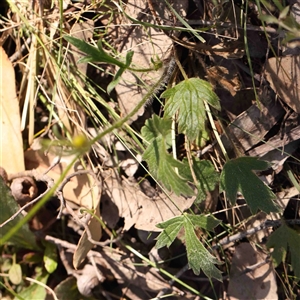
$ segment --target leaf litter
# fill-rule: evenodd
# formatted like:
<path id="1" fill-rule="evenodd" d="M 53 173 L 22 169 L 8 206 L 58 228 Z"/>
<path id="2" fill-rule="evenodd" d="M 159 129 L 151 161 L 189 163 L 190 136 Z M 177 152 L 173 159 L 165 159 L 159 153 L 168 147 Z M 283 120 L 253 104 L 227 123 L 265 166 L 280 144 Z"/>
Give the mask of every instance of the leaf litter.
<path id="1" fill-rule="evenodd" d="M 169 272 L 169 280 L 181 268 L 186 271 L 189 266 L 194 272 L 187 271 L 181 280 L 193 280 L 191 286 L 197 283 L 198 275 L 203 280 L 214 278 L 223 281 L 223 276 L 230 268 L 228 296 L 238 298 L 244 297 L 246 291 L 236 288 L 251 285 L 251 298 L 283 296 L 274 279 L 274 269 L 290 255 L 295 276 L 299 276 L 299 267 L 295 258 L 298 234 L 284 223 L 277 230 L 264 232 L 255 242 L 267 252 L 263 239 L 268 239 L 267 247 L 272 249 L 273 267 L 264 255 L 258 259 L 259 250 L 248 243 L 233 244 L 234 256 L 224 247 L 227 268 L 220 264 L 220 253 L 210 246 L 208 240 L 218 243 L 205 230 L 220 232 L 219 223 L 231 223 L 235 230 L 242 231 L 246 220 L 240 219 L 242 208 L 235 214 L 232 208 L 227 216 L 222 210 L 226 198 L 218 194 L 218 203 L 210 213 L 216 213 L 218 220 L 212 227 L 196 219 L 204 216 L 198 205 L 202 201 L 206 202 L 210 194 L 217 191 L 220 173 L 220 187 L 233 206 L 247 203 L 255 217 L 258 210 L 266 211 L 264 217 L 258 219 L 261 225 L 269 219 L 279 220 L 278 207 L 288 215 L 290 199 L 298 196 L 299 191 L 290 184 L 280 185 L 278 181 L 288 163 L 297 177 L 297 163 L 299 132 L 299 122 L 290 109 L 298 113 L 299 77 L 299 54 L 272 57 L 266 60 L 265 72 L 267 81 L 263 80 L 263 64 L 256 59 L 264 59 L 267 52 L 265 38 L 261 27 L 249 24 L 247 30 L 260 33 L 247 35 L 253 65 L 249 68 L 244 51 L 243 34 L 236 18 L 241 15 L 241 6 L 224 3 L 219 13 L 206 6 L 210 20 L 217 18 L 223 25 L 214 29 L 201 15 L 204 9 L 193 1 L 172 1 L 174 12 L 165 2 L 149 1 L 128 1 L 127 6 L 110 0 L 103 5 L 100 20 L 108 32 L 100 32 L 102 42 L 95 46 L 100 38 L 90 36 L 76 46 L 86 46 L 94 38 L 93 53 L 116 63 L 101 71 L 112 79 L 110 86 L 101 86 L 116 103 L 122 118 L 132 111 L 150 90 L 153 94 L 127 123 L 140 130 L 142 143 L 125 138 L 131 143 L 129 148 L 115 148 L 116 139 L 108 144 L 103 138 L 99 143 L 102 155 L 109 156 L 109 167 L 99 158 L 101 164 L 90 154 L 80 165 L 79 169 L 89 168 L 99 175 L 97 180 L 88 175 L 71 177 L 63 192 L 65 200 L 80 213 L 80 208 L 93 209 L 95 214 L 88 219 L 87 227 L 79 224 L 79 230 L 70 221 L 68 229 L 79 233 L 81 237 L 65 248 L 75 253 L 69 263 L 70 275 L 79 276 L 85 257 L 93 265 L 91 254 L 102 257 L 96 263 L 102 274 L 100 282 L 117 280 L 119 289 L 109 291 L 117 294 L 121 291 L 127 297 L 137 299 L 151 298 L 169 291 L 187 299 L 207 287 L 217 292 L 219 300 L 226 292 L 226 287 L 215 283 L 202 285 L 198 292 L 192 289 L 175 287 L 156 271 Z M 56 69 L 50 56 L 44 51 L 49 70 L 45 79 L 48 98 L 54 88 L 55 110 L 60 117 L 56 121 L 66 127 L 74 140 L 78 133 L 87 132 L 87 125 L 91 120 L 84 115 L 97 109 L 86 101 L 78 105 L 76 95 L 83 90 L 93 93 L 89 80 L 82 80 L 78 74 L 74 77 L 81 87 L 71 92 L 62 77 L 55 85 Z M 56 181 L 73 158 L 63 157 L 60 163 L 53 167 L 54 156 L 50 152 L 30 149 L 25 152 L 26 170 L 36 169 L 42 174 L 46 173 Z M 143 254 L 148 254 L 155 243 L 155 232 L 158 232 L 157 248 L 167 245 L 172 262 L 160 262 L 166 266 L 163 271 L 129 249 L 137 249 Z M 188 51 L 189 55 L 179 57 L 190 77 L 187 81 L 194 84 L 192 89 L 179 80 L 178 62 L 168 69 L 169 57 Z M 188 26 L 199 21 L 201 26 L 207 22 L 205 31 L 183 33 L 158 26 Z M 74 26 L 68 41 L 76 42 L 76 31 L 96 32 L 97 21 Z M 232 160 L 225 163 L 214 140 L 217 129 Z M 143 172 L 130 159 L 139 155 L 147 162 L 150 173 L 158 182 L 154 182 Z M 164 117 L 152 116 L 156 97 L 163 103 Z M 197 143 L 199 130 L 206 134 L 211 151 L 204 150 L 202 143 Z M 207 112 L 202 101 L 211 102 L 214 121 L 208 125 Z M 173 144 L 171 117 L 177 117 L 177 146 Z M 88 72 L 84 50 L 79 64 L 75 65 L 83 74 Z M 180 149 L 180 134 L 187 137 L 193 148 Z M 125 249 L 113 233 L 114 229 L 131 246 Z M 267 264 L 245 273 L 247 267 L 264 260 Z M 263 41 L 258 49 L 252 47 L 251 41 L 256 37 Z M 11 148 L 23 153 L 23 147 L 9 146 L 5 159 L 9 157 Z M 188 161 L 189 152 L 201 153 L 201 157 Z M 251 71 L 255 82 L 255 88 L 259 99 L 255 99 L 251 79 Z M 150 233 L 146 244 L 141 237 L 141 231 Z M 273 46 L 278 53 L 284 52 L 284 46 Z M 164 91 L 171 77 L 175 85 Z M 79 165 L 75 165 L 68 175 L 76 174 Z M 274 30 L 268 24 L 266 32 L 272 36 Z M 51 30 L 51 37 L 55 36 L 57 21 Z M 2 131 L 9 135 L 14 128 L 10 127 Z M 245 95 L 251 95 L 251 99 L 242 104 Z M 105 224 L 102 235 L 99 216 Z M 246 187 L 250 182 L 257 188 L 252 190 Z M 62 245 L 61 235 L 54 243 Z M 194 9 L 195 16 L 188 10 L 188 5 Z M 226 22 L 235 25 L 226 30 Z M 172 154 L 179 147 L 178 158 Z M 76 53 L 70 60 L 79 61 Z M 187 210 L 200 215 L 181 213 Z M 135 121 L 143 117 L 142 126 Z M 107 47 L 113 38 L 115 40 L 111 48 Z M 262 177 L 270 185 L 272 189 L 262 182 Z M 215 298 L 215 294 L 206 291 L 207 295 Z M 214 123 L 221 128 L 211 130 Z M 69 212 L 64 210 L 64 216 L 69 218 Z M 109 240 L 113 247 L 105 248 Z M 142 262 L 146 265 L 140 267 L 135 264 Z M 261 286 L 266 284 L 270 284 L 262 291 Z M 241 272 L 237 281 L 236 270 Z M 76 48 L 71 45 L 71 51 L 76 52 Z M 270 167 L 277 171 L 270 174 Z M 199 89 L 199 93 L 194 96 L 193 92 Z M 145 72 L 136 72 L 139 67 Z M 229 13 L 224 15 L 226 6 Z M 78 290 L 82 289 L 77 280 Z M 96 158 L 100 152 L 94 151 Z M 104 248 L 94 248 L 95 244 Z M 176 255 L 185 259 L 175 259 Z"/>

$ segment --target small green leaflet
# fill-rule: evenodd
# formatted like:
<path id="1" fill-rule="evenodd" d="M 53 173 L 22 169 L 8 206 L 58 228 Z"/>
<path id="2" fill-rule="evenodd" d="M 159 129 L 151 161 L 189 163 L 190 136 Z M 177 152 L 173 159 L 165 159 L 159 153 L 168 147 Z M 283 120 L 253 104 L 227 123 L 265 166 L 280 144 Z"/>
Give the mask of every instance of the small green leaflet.
<path id="1" fill-rule="evenodd" d="M 259 160 L 255 157 L 242 157 L 230 160 L 225 164 L 220 177 L 220 192 L 225 191 L 228 198 L 234 205 L 236 201 L 236 196 L 238 191 L 242 193 L 253 214 L 257 212 L 259 209 L 267 213 L 279 211 L 278 209 L 272 200 L 276 198 L 275 194 L 258 178 L 252 170 L 264 170 L 269 168 L 270 166 L 268 162 Z"/>
<path id="2" fill-rule="evenodd" d="M 184 167 L 183 163 L 174 159 L 167 151 L 171 141 L 171 120 L 162 119 L 155 115 L 154 115 L 152 119 L 147 120 L 144 127 L 141 130 L 142 136 L 150 143 L 144 153 L 143 157 L 147 162 L 151 173 L 157 180 L 161 181 L 166 188 L 174 192 L 175 194 L 180 195 L 190 196 L 194 194 L 194 192 L 191 187 L 187 184 L 187 179 L 178 175 L 175 170 L 176 168 L 180 169 Z"/>
<path id="3" fill-rule="evenodd" d="M 76 47 L 87 55 L 79 60 L 78 63 L 101 62 L 115 65 L 120 67 L 110 84 L 108 85 L 107 89 L 108 95 L 112 91 L 119 82 L 123 73 L 131 64 L 134 52 L 132 51 L 127 52 L 126 59 L 125 63 L 118 60 L 108 54 L 103 50 L 102 43 L 100 39 L 97 44 L 97 48 L 89 44 L 84 41 L 70 36 L 66 36 L 65 39 L 70 43 Z"/>
<path id="4" fill-rule="evenodd" d="M 103 50 L 101 40 L 98 41 L 97 48 L 89 44 L 82 40 L 69 36 L 64 36 L 65 40 L 73 45 L 86 54 L 88 55 L 82 58 L 78 61 L 79 63 L 96 62 L 101 62 L 115 65 L 121 67 L 119 68 L 124 68 L 129 67 L 125 64 L 114 58 L 108 54 Z M 130 56 L 132 57 L 133 52 Z"/>
<path id="5" fill-rule="evenodd" d="M 206 199 L 207 194 L 206 193 L 215 189 L 216 186 L 219 181 L 219 173 L 215 169 L 213 165 L 210 161 L 206 160 L 201 161 L 197 158 L 193 157 L 193 168 L 197 181 L 196 185 L 198 192 L 197 197 L 194 203 L 199 203 Z M 189 165 L 186 158 L 182 161 L 185 165 L 185 167 L 179 171 L 183 174 L 192 182 L 193 180 Z"/>
<path id="6" fill-rule="evenodd" d="M 199 240 L 195 233 L 195 228 L 199 227 L 204 229 L 210 231 L 220 223 L 220 221 L 210 216 L 198 215 L 192 215 L 184 213 L 183 215 L 171 219 L 157 225 L 157 227 L 163 229 L 163 230 L 157 238 L 156 248 L 158 249 L 166 246 L 168 247 L 172 244 L 182 227 L 184 228 L 188 262 L 190 267 L 196 275 L 200 275 L 200 270 L 202 270 L 208 278 L 215 278 L 218 280 L 222 281 L 221 272 L 214 266 L 221 263 L 212 255 L 208 251 Z"/>
<path id="7" fill-rule="evenodd" d="M 282 224 L 281 227 L 274 231 L 269 238 L 267 245 L 268 248 L 273 248 L 272 257 L 276 268 L 281 262 L 285 261 L 287 250 L 288 252 L 288 247 L 291 255 L 291 264 L 295 275 L 298 281 L 300 280 L 300 261 L 299 257 L 300 241 L 300 237 L 298 233 L 294 230 L 286 225 L 287 224 Z"/>
<path id="8" fill-rule="evenodd" d="M 177 111 L 178 113 L 178 128 L 180 133 L 184 133 L 190 141 L 194 141 L 198 137 L 200 133 L 205 131 L 206 111 L 204 101 L 205 101 L 216 109 L 220 110 L 219 100 L 216 94 L 213 92 L 212 87 L 209 82 L 196 78 L 191 78 L 181 82 L 172 88 L 162 93 L 162 97 L 169 99 L 167 100 L 165 108 L 165 116 L 170 117 L 174 116 Z"/>

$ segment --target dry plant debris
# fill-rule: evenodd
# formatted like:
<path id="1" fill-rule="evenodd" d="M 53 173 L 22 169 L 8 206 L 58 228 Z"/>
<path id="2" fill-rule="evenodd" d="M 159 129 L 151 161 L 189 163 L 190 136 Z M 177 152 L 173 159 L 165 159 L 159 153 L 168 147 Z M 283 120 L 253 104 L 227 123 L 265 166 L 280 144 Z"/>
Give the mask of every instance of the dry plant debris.
<path id="1" fill-rule="evenodd" d="M 176 299 L 192 299 L 196 297 L 210 299 L 297 299 L 300 266 L 297 260 L 300 238 L 296 230 L 299 225 L 299 143 L 300 139 L 299 104 L 299 1 L 287 1 L 286 6 L 278 2 L 260 1 L 241 3 L 234 1 L 155 0 L 99 1 L 9 1 L 0 5 L 0 87 L 1 141 L 0 164 L 1 215 L 0 220 L 1 254 L 1 296 L 11 299 L 9 291 L 18 291 L 20 298 L 29 299 L 36 295 L 42 300 L 51 294 L 54 299 Z"/>

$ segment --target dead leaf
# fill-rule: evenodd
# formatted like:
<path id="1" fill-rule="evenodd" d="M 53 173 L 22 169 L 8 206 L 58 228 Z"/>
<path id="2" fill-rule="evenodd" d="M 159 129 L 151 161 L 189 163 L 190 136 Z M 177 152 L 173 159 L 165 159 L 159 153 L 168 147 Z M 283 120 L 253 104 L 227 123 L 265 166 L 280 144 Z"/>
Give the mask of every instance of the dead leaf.
<path id="1" fill-rule="evenodd" d="M 80 206 L 92 209 L 91 187 L 89 177 L 87 174 L 81 174 L 83 175 L 72 177 L 66 185 L 63 190 L 64 197 L 67 201 L 71 201 L 75 203 Z M 50 167 L 56 156 L 51 153 L 46 154 L 41 150 L 34 150 L 30 149 L 25 152 L 25 159 L 26 169 L 29 170 L 36 169 L 38 172 L 43 173 Z M 73 157 L 66 157 L 61 158 L 61 162 L 46 174 L 50 177 L 55 181 L 59 179 L 63 171 L 70 162 L 72 161 Z M 76 163 L 68 174 L 69 175 L 84 168 L 78 163 Z"/>
<path id="2" fill-rule="evenodd" d="M 246 272 L 248 268 L 257 264 L 265 261 L 268 256 L 253 249 L 253 247 L 248 243 L 242 243 L 237 246 L 232 260 L 230 278 L 228 289 L 228 299 L 232 300 L 239 299 L 270 299 L 274 300 L 278 299 L 275 273 L 271 263 L 267 263 L 253 269 L 252 271 Z"/>
<path id="3" fill-rule="evenodd" d="M 140 265 L 135 261 L 129 253 L 123 253 L 123 256 L 112 249 L 104 248 L 100 255 L 103 257 L 95 257 L 95 261 L 103 267 L 101 269 L 107 270 L 102 273 L 111 274 L 118 283 L 123 286 L 124 283 L 124 293 L 127 293 L 128 288 L 135 296 L 134 297 L 130 297 L 130 299 L 146 299 L 146 294 L 144 294 L 143 298 L 138 297 L 136 293 L 140 294 L 140 292 L 155 292 L 157 293 L 166 288 L 171 290 L 179 295 L 180 293 L 179 289 L 174 286 L 171 287 L 167 280 L 162 277 L 159 272 L 156 268 Z"/>
<path id="4" fill-rule="evenodd" d="M 0 130 L 1 136 L 0 159 L 0 166 L 4 168 L 9 173 L 15 173 L 24 171 L 25 169 L 24 163 L 23 146 L 20 123 L 20 111 L 19 102 L 16 93 L 14 68 L 8 58 L 7 55 L 2 47 L 0 47 L 0 111 L 1 115 Z"/>
<path id="5" fill-rule="evenodd" d="M 300 113 L 300 55 L 294 56 L 287 56 L 278 58 L 274 57 L 270 58 L 266 64 L 266 72 L 267 80 L 269 81 L 272 88 L 288 106 L 298 113 Z"/>
<path id="6" fill-rule="evenodd" d="M 135 228 L 147 231 L 161 231 L 155 225 L 159 223 L 176 216 L 181 215 L 182 211 L 188 209 L 193 203 L 195 201 L 195 197 L 187 198 L 170 193 L 170 197 L 174 202 L 178 208 L 178 210 L 167 196 L 162 192 L 151 198 L 144 194 L 137 182 L 131 183 L 125 180 L 121 181 L 117 175 L 112 171 L 109 173 L 107 172 L 103 174 L 103 186 L 105 194 L 102 198 L 102 216 L 104 221 L 106 221 L 109 227 L 114 228 L 120 217 L 124 217 L 124 230 L 127 231 L 135 224 Z"/>
<path id="7" fill-rule="evenodd" d="M 140 25 L 136 25 L 128 26 L 128 20 L 125 16 L 120 22 L 125 26 L 119 26 L 118 36 L 123 38 L 123 42 L 121 52 L 124 57 L 129 50 L 134 52 L 132 63 L 133 66 L 144 69 L 151 68 L 151 59 L 163 61 L 169 57 L 172 44 L 172 40 L 161 30 L 150 27 L 146 28 Z M 152 86 L 158 81 L 163 74 L 165 68 L 163 67 L 156 71 L 138 72 L 124 71 L 121 82 L 116 87 L 116 91 L 118 96 L 118 100 L 121 111 L 123 117 L 132 111 L 147 93 Z M 126 5 L 125 11 L 131 18 L 138 19 L 142 16 L 141 21 L 153 24 L 156 22 L 151 14 L 145 14 L 147 2 L 140 0 L 130 0 Z M 160 1 L 152 1 L 159 19 L 164 20 L 169 19 L 171 14 L 168 10 L 166 4 Z M 188 5 L 188 1 L 172 1 L 175 9 L 183 15 L 186 10 Z M 130 119 L 131 123 L 144 113 L 143 107 Z"/>
<path id="8" fill-rule="evenodd" d="M 89 241 L 87 231 L 85 230 L 79 241 L 73 256 L 73 265 L 75 269 L 77 269 L 86 257 L 87 253 L 94 247 L 93 243 Z M 97 219 L 93 216 L 92 216 L 88 224 L 88 230 L 89 228 L 91 238 L 96 241 L 99 241 L 102 235 L 102 229 L 101 225 Z M 97 207 L 94 209 L 94 214 L 98 217 L 100 218 L 100 197 L 101 196 L 97 195 L 98 202 L 97 202 L 93 204 Z"/>
<path id="9" fill-rule="evenodd" d="M 70 180 L 65 186 L 63 190 L 63 196 L 66 201 L 71 201 L 77 204 L 78 206 L 93 210 L 96 216 L 100 218 L 100 208 L 99 210 L 101 194 L 99 185 L 94 182 L 94 178 L 89 174 L 81 174 L 83 175 L 72 177 Z M 53 153 L 48 153 L 47 157 L 42 150 L 29 150 L 25 152 L 26 168 L 31 169 L 35 169 L 41 173 L 44 173 L 49 168 L 55 157 Z M 85 258 L 90 249 L 92 249 L 94 245 L 88 240 L 88 236 L 85 230 L 79 241 L 73 258 L 73 265 L 76 270 L 80 264 Z M 61 175 L 62 171 L 67 167 L 65 166 L 71 162 L 73 157 L 63 157 L 60 163 L 48 172 L 48 176 L 57 181 Z M 93 215 L 87 224 L 91 235 L 91 238 L 96 241 L 100 240 L 102 234 L 102 230 L 101 226 L 95 217 Z M 79 170 L 83 169 L 80 164 L 75 163 L 71 171 L 67 175 L 67 176 Z"/>

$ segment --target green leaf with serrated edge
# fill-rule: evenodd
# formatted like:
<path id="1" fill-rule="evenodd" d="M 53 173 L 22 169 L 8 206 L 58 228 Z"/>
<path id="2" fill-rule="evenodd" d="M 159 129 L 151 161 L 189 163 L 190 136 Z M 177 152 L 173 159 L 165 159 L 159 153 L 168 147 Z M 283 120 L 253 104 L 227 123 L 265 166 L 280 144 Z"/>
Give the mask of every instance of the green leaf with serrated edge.
<path id="1" fill-rule="evenodd" d="M 141 131 L 144 138 L 150 142 L 150 143 L 144 153 L 143 157 L 148 164 L 149 169 L 152 175 L 158 180 L 162 182 L 166 189 L 173 191 L 175 194 L 180 195 L 190 196 L 194 194 L 194 192 L 191 187 L 187 184 L 187 179 L 178 175 L 174 168 L 179 169 L 183 167 L 183 163 L 174 159 L 171 154 L 167 152 L 168 143 L 168 139 L 170 134 L 170 130 L 167 126 L 171 125 L 170 121 L 168 120 L 161 119 L 157 116 L 153 116 L 153 119 L 147 120 L 145 125 Z"/>
<path id="2" fill-rule="evenodd" d="M 299 282 L 300 278 L 300 261 L 299 257 L 300 241 L 300 236 L 296 231 L 289 227 L 285 224 L 282 224 L 279 228 L 274 231 L 269 238 L 267 245 L 268 248 L 273 248 L 272 257 L 276 268 L 280 263 L 285 261 L 287 251 L 289 249 L 291 256 L 291 264 L 295 275 Z"/>
<path id="3" fill-rule="evenodd" d="M 193 158 L 192 160 L 193 164 L 193 169 L 195 176 L 197 180 L 196 187 L 198 191 L 197 197 L 194 203 L 199 203 L 207 198 L 207 192 L 214 190 L 216 186 L 219 181 L 219 173 L 215 169 L 213 165 L 210 161 L 206 160 L 201 160 L 201 161 L 197 158 Z M 180 169 L 179 173 L 188 178 L 193 183 L 193 179 L 187 159 L 182 160 L 184 164 L 184 168 Z"/>
<path id="4" fill-rule="evenodd" d="M 95 62 L 102 62 L 110 64 L 116 65 L 122 68 L 126 68 L 126 65 L 109 55 L 103 50 L 101 40 L 98 41 L 97 48 L 89 44 L 82 40 L 69 36 L 64 36 L 65 40 L 73 45 L 81 51 L 87 54 L 87 56 L 83 58 L 78 61 L 79 63 L 90 62 L 94 61 Z"/>
<path id="5" fill-rule="evenodd" d="M 245 199 L 252 213 L 256 213 L 259 209 L 267 213 L 279 211 L 278 209 L 272 200 L 276 198 L 275 194 L 256 176 L 252 170 L 264 170 L 270 167 L 269 163 L 258 159 L 254 157 L 242 157 L 230 160 L 225 164 L 220 177 L 220 192 L 225 191 L 228 198 L 232 204 L 235 204 L 237 192 L 241 192 Z"/>
<path id="6" fill-rule="evenodd" d="M 179 232 L 182 227 L 183 221 L 183 216 L 179 216 L 171 219 L 167 221 L 156 225 L 159 228 L 164 228 L 164 229 L 159 235 L 157 238 L 157 242 L 155 246 L 158 250 L 159 249 L 165 246 L 169 247 L 172 244 Z"/>
<path id="7" fill-rule="evenodd" d="M 201 269 L 208 278 L 215 278 L 220 281 L 222 281 L 221 271 L 216 268 L 214 264 L 220 264 L 220 262 L 212 255 L 209 252 L 203 245 L 196 236 L 192 222 L 189 218 L 185 218 L 184 221 L 185 238 L 188 262 L 189 266 L 197 276 L 200 274 Z"/>
<path id="8" fill-rule="evenodd" d="M 197 216 L 184 213 L 183 215 L 170 219 L 164 222 L 155 225 L 159 228 L 164 229 L 157 238 L 157 242 L 156 247 L 158 249 L 164 246 L 170 246 L 175 239 L 181 228 L 184 227 L 186 244 L 187 254 L 189 265 L 197 276 L 200 272 L 200 268 L 209 278 L 215 278 L 219 280 L 222 280 L 221 272 L 213 264 L 220 264 L 217 259 L 208 252 L 203 245 L 199 240 L 196 235 L 194 230 L 197 226 L 211 231 L 212 229 L 220 223 L 220 221 L 210 216 L 207 217 L 202 215 Z"/>
<path id="9" fill-rule="evenodd" d="M 167 141 L 167 145 L 171 145 L 171 128 L 172 120 L 170 119 L 164 119 L 160 118 L 156 115 L 153 115 L 152 119 L 148 119 L 145 123 L 141 130 L 142 135 L 148 142 L 152 142 L 155 139 L 160 139 L 164 138 L 165 141 Z"/>
<path id="10" fill-rule="evenodd" d="M 208 231 L 214 231 L 212 230 L 222 222 L 212 216 L 198 215 L 194 215 L 188 214 L 188 217 L 195 227 L 196 226 L 197 226 L 204 229 Z"/>
<path id="11" fill-rule="evenodd" d="M 170 226 L 174 223 L 178 223 L 181 222 L 182 224 L 183 220 L 183 216 L 184 217 L 182 214 L 181 216 L 177 216 L 168 220 L 157 224 L 156 227 L 160 228 L 161 229 L 165 229 Z"/>
<path id="12" fill-rule="evenodd" d="M 172 88 L 165 91 L 161 96 L 164 98 L 168 99 L 165 108 L 165 116 L 172 117 L 178 111 L 178 129 L 180 133 L 184 133 L 190 141 L 194 141 L 199 135 L 199 133 L 205 131 L 206 111 L 204 101 L 205 101 L 216 109 L 220 110 L 219 100 L 216 94 L 213 92 L 212 87 L 209 82 L 196 78 L 191 78 L 181 82 Z"/>

